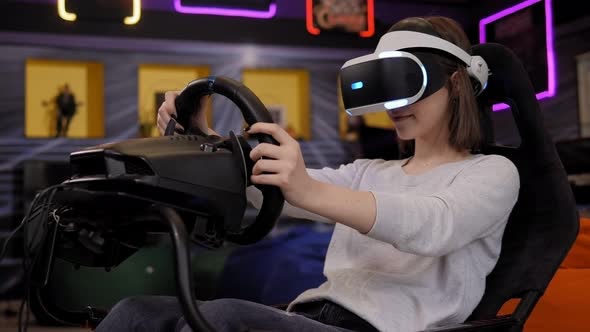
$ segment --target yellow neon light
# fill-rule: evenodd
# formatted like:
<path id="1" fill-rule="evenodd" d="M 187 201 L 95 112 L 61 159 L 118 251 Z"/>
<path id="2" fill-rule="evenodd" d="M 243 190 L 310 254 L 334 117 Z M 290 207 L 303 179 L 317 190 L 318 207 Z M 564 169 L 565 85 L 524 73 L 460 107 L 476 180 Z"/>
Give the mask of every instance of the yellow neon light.
<path id="1" fill-rule="evenodd" d="M 70 13 L 66 11 L 66 0 L 58 0 L 57 4 L 59 17 L 60 16 L 63 20 L 70 21 L 75 21 L 77 17 L 78 16 L 74 13 Z"/>
<path id="2" fill-rule="evenodd" d="M 132 16 L 124 17 L 124 23 L 128 25 L 133 25 L 137 23 L 141 18 L 141 0 L 133 0 L 133 11 Z M 58 0 L 57 4 L 59 17 L 64 20 L 69 21 L 74 21 L 77 19 L 77 15 L 74 13 L 67 12 L 66 7 L 66 0 Z"/>
<path id="3" fill-rule="evenodd" d="M 140 20 L 141 16 L 141 0 L 133 0 L 133 11 L 132 16 L 125 17 L 123 22 L 127 25 L 133 25 L 137 23 Z"/>

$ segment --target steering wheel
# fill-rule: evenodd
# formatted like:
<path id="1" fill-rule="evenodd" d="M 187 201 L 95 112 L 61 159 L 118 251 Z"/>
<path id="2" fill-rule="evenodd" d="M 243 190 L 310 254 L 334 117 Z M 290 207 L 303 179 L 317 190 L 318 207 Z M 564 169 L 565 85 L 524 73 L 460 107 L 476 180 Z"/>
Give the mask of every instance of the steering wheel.
<path id="1" fill-rule="evenodd" d="M 240 82 L 226 77 L 205 77 L 190 82 L 175 99 L 175 103 L 177 114 L 177 121 L 189 132 L 195 132 L 206 136 L 199 128 L 191 128 L 191 118 L 194 112 L 198 109 L 198 105 L 202 96 L 214 94 L 219 94 L 228 98 L 240 109 L 245 120 L 249 126 L 259 122 L 273 123 L 271 115 L 257 96 L 248 88 Z M 239 244 L 252 244 L 262 239 L 272 230 L 282 210 L 284 203 L 284 198 L 279 187 L 264 185 L 254 185 L 263 193 L 263 202 L 255 221 L 242 229 L 240 234 L 226 234 L 226 238 L 230 241 Z M 256 136 L 260 143 L 268 143 L 278 145 L 277 141 L 267 134 L 260 134 Z"/>

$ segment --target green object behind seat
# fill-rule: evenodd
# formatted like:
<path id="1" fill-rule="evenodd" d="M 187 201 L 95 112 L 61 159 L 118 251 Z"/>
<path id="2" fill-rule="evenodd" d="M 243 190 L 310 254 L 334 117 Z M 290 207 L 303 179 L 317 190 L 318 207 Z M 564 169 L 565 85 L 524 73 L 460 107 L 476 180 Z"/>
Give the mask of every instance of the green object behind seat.
<path id="1" fill-rule="evenodd" d="M 80 267 L 76 270 L 72 263 L 56 258 L 49 283 L 46 290 L 49 299 L 53 300 L 56 305 L 65 310 L 80 310 L 88 306 L 108 309 L 125 297 L 136 295 L 176 295 L 176 287 L 174 255 L 170 242 L 167 238 L 154 247 L 144 247 L 119 265 L 108 272 L 103 268 Z M 191 253 L 191 266 L 193 273 L 193 280 L 197 299 L 202 300 L 212 299 L 215 295 L 219 277 L 223 270 L 226 258 L 234 249 L 230 247 L 225 247 L 215 250 L 196 248 Z"/>

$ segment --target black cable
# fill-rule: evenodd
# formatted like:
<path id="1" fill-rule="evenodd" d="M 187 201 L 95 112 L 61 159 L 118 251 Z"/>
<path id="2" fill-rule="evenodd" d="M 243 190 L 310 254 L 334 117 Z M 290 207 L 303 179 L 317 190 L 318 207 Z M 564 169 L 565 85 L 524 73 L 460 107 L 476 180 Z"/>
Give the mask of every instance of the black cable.
<path id="1" fill-rule="evenodd" d="M 23 268 L 25 280 L 25 293 L 21 302 L 19 309 L 18 316 L 18 331 L 21 332 L 23 331 L 22 326 L 22 316 L 26 302 L 26 299 L 28 295 L 28 277 L 26 262 L 26 255 L 28 254 L 28 250 L 25 250 L 22 261 Z M 18 228 L 23 227 L 23 243 L 24 248 L 28 248 L 27 244 L 27 240 L 28 242 L 26 230 L 29 222 L 32 217 L 28 215 L 32 210 L 35 205 L 37 200 L 44 196 L 45 191 L 37 195 L 29 207 L 29 211 Z M 39 212 L 44 212 L 47 205 L 41 205 Z"/>
<path id="2" fill-rule="evenodd" d="M 23 332 L 27 332 L 29 323 L 29 314 L 31 310 L 30 303 L 30 292 L 32 272 L 34 267 L 37 262 L 39 257 L 39 253 L 37 251 L 32 259 L 31 263 L 25 271 L 24 270 L 26 276 L 25 283 L 26 294 L 23 300 L 26 302 L 27 309 L 25 317 L 24 327 Z M 51 203 L 55 194 L 62 185 L 57 185 L 48 188 L 43 192 L 49 192 L 49 196 L 46 201 L 43 211 L 42 216 L 42 220 L 40 226 L 44 228 L 46 227 Z M 24 246 L 30 254 L 30 250 L 34 248 L 29 248 L 25 240 Z M 24 231 L 26 235 L 28 223 L 28 221 L 24 227 Z M 21 323 L 19 320 L 19 328 Z M 41 237 L 45 237 L 44 235 Z"/>
<path id="3" fill-rule="evenodd" d="M 0 261 L 1 263 L 3 259 L 7 252 L 9 241 L 17 234 L 19 230 L 23 227 L 24 223 L 21 223 L 16 229 L 11 232 L 9 236 L 5 239 L 2 249 L 0 253 Z"/>
<path id="4" fill-rule="evenodd" d="M 25 326 L 23 328 L 23 313 L 25 306 L 28 302 L 30 281 L 29 267 L 27 264 L 27 260 L 30 256 L 28 243 L 28 224 L 31 218 L 30 218 L 29 214 L 35 205 L 37 200 L 41 200 L 44 196 L 48 190 L 45 190 L 37 195 L 29 207 L 29 211 L 23 220 L 23 251 L 22 265 L 24 273 L 24 279 L 25 277 L 24 286 L 25 294 L 24 294 L 19 308 L 18 319 L 18 331 L 21 332 L 26 331 L 28 326 L 28 311 L 30 307 L 27 305 L 27 309 L 26 320 Z M 46 204 L 42 204 L 41 213 L 46 212 L 47 207 Z"/>
<path id="5" fill-rule="evenodd" d="M 19 307 L 18 318 L 18 332 L 22 332 L 22 315 L 25 304 L 25 302 L 23 298 Z"/>
<path id="6" fill-rule="evenodd" d="M 18 232 L 24 226 L 26 218 L 23 218 L 23 219 L 17 228 L 12 231 L 9 236 L 5 239 L 4 243 L 0 252 L 0 262 L 4 259 L 7 252 L 9 242 L 11 241 Z M 35 210 L 29 218 L 34 218 L 41 212 L 41 208 L 46 207 L 44 206 L 39 206 L 36 211 Z"/>
<path id="7" fill-rule="evenodd" d="M 26 216 L 22 219 L 21 223 L 17 226 L 5 240 L 0 253 L 0 263 L 4 259 L 7 252 L 9 242 L 11 241 L 18 232 L 22 228 L 27 224 L 29 220 L 34 218 L 46 208 L 49 206 L 45 205 L 41 205 L 33 209 L 35 202 L 43 195 L 37 195 L 30 206 Z M 21 306 L 19 310 L 19 323 L 21 320 L 21 315 L 24 303 L 21 303 Z M 26 241 L 26 239 L 23 240 Z"/>
<path id="8" fill-rule="evenodd" d="M 26 227 L 32 218 L 31 214 L 37 207 L 36 206 L 37 202 L 41 200 L 48 192 L 52 192 L 57 188 L 62 185 L 54 185 L 43 190 L 37 194 L 29 206 L 28 210 L 19 227 L 23 226 L 23 240 L 24 238 L 23 245 L 24 243 L 23 249 L 25 250 L 23 258 L 28 258 L 28 254 L 29 248 L 27 245 L 27 239 L 28 241 L 27 235 L 28 235 L 27 231 L 27 227 Z M 45 209 L 49 206 L 46 204 L 41 204 L 38 208 Z M 22 263 L 25 263 L 24 259 Z"/>
<path id="9" fill-rule="evenodd" d="M 23 231 L 23 248 L 24 252 L 22 262 L 23 269 L 25 277 L 25 292 L 19 309 L 18 320 L 18 332 L 26 332 L 28 328 L 30 307 L 30 281 L 32 268 L 36 262 L 39 256 L 38 252 L 32 259 L 31 264 L 27 264 L 27 260 L 31 259 L 31 249 L 28 243 L 28 227 L 29 223 L 37 213 L 42 213 L 42 220 L 40 227 L 45 228 L 51 202 L 55 193 L 63 185 L 59 184 L 47 188 L 36 195 L 21 223 L 13 233 L 16 234 L 17 230 L 22 227 Z M 36 206 L 37 202 L 42 200 L 46 195 L 49 192 L 49 198 L 38 207 Z M 27 311 L 25 316 L 24 329 L 23 328 L 22 315 L 26 303 L 27 305 Z M 5 244 L 7 244 L 9 239 L 8 238 Z"/>

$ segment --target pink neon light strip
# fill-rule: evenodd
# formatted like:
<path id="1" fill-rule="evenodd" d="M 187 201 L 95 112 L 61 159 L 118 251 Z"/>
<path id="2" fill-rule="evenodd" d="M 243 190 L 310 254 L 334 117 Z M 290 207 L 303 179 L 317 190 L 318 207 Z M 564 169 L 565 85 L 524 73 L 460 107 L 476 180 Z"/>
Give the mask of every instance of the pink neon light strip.
<path id="1" fill-rule="evenodd" d="M 177 12 L 187 14 L 217 15 L 220 16 L 233 16 L 254 18 L 263 19 L 268 19 L 272 18 L 276 15 L 277 9 L 276 3 L 271 3 L 267 11 L 262 11 L 239 9 L 233 9 L 214 7 L 183 6 L 179 0 L 174 0 L 174 7 Z"/>
<path id="2" fill-rule="evenodd" d="M 551 0 L 545 0 L 546 28 L 546 36 L 548 76 L 548 90 L 537 93 L 536 96 L 538 100 L 554 96 L 556 92 L 556 81 L 555 62 L 554 45 L 553 22 L 553 16 L 551 4 Z M 528 0 L 519 4 L 501 11 L 495 14 L 480 20 L 479 25 L 479 35 L 480 43 L 486 43 L 486 35 L 485 26 L 490 23 L 539 2 L 544 0 Z M 492 106 L 494 111 L 502 110 L 508 108 L 508 105 L 501 103 Z"/>

